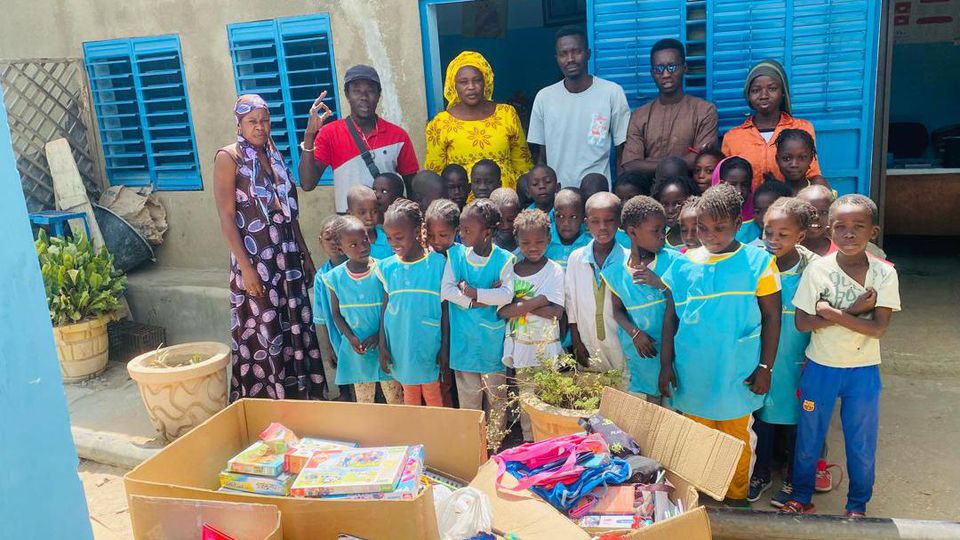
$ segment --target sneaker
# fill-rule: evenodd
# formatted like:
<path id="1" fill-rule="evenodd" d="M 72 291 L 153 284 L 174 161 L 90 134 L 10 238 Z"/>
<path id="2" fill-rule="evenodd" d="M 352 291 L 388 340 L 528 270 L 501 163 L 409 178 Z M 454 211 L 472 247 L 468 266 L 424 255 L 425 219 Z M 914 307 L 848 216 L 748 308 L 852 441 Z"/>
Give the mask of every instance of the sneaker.
<path id="1" fill-rule="evenodd" d="M 851 511 L 848 510 L 844 513 L 844 517 L 848 519 L 862 519 L 866 517 L 865 512 Z"/>
<path id="2" fill-rule="evenodd" d="M 780 490 L 775 494 L 773 496 L 770 501 L 770 505 L 777 508 L 782 508 L 792 497 L 792 484 L 788 482 L 784 482 Z"/>
<path id="3" fill-rule="evenodd" d="M 757 501 L 768 488 L 773 484 L 769 477 L 763 477 L 755 475 L 750 478 L 748 497 L 745 499 L 751 503 Z"/>
<path id="4" fill-rule="evenodd" d="M 830 492 L 835 486 L 833 480 L 833 476 L 829 469 L 835 469 L 839 471 L 840 479 L 836 484 L 837 485 L 842 482 L 843 472 L 840 465 L 832 463 L 828 463 L 824 460 L 818 460 L 815 482 L 815 492 Z"/>
<path id="5" fill-rule="evenodd" d="M 780 513 L 785 514 L 811 514 L 815 513 L 815 505 L 811 504 L 804 504 L 796 500 L 791 499 L 784 504 L 780 509 Z"/>

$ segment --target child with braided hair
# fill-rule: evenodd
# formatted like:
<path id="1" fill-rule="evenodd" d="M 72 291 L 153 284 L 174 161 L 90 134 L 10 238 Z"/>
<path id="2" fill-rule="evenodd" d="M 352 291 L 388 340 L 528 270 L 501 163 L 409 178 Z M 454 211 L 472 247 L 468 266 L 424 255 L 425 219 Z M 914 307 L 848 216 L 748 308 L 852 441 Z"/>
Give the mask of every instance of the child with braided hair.
<path id="1" fill-rule="evenodd" d="M 439 377 L 439 367 L 445 364 L 443 345 L 445 338 L 440 292 L 443 273 L 446 260 L 441 254 L 426 251 L 420 242 L 423 215 L 417 203 L 400 197 L 389 207 L 384 217 L 384 230 L 388 241 L 395 254 L 376 265 L 374 270 L 384 289 L 379 349 L 380 367 L 403 386 L 404 405 L 421 405 L 424 400 L 428 406 L 443 406 Z"/>
<path id="2" fill-rule="evenodd" d="M 737 188 L 722 184 L 711 187 L 700 198 L 697 209 L 697 229 L 702 246 L 688 251 L 679 257 L 661 278 L 668 289 L 662 336 L 659 390 L 665 397 L 672 398 L 673 406 L 693 420 L 742 440 L 745 444 L 727 496 L 731 505 L 746 506 L 755 442 L 752 413 L 762 406 L 770 385 L 780 332 L 781 306 L 779 274 L 773 256 L 761 249 L 739 243 L 734 237 L 741 224 L 742 198 Z"/>
<path id="3" fill-rule="evenodd" d="M 441 287 L 441 297 L 448 302 L 450 333 L 450 362 L 455 375 L 460 407 L 487 411 L 504 409 L 506 374 L 502 361 L 505 324 L 497 315 L 497 309 L 513 301 L 513 288 L 510 276 L 514 258 L 512 254 L 493 244 L 493 235 L 500 222 L 500 214 L 496 204 L 488 199 L 477 199 L 465 206 L 460 218 L 461 244 L 456 244 L 449 249 Z"/>

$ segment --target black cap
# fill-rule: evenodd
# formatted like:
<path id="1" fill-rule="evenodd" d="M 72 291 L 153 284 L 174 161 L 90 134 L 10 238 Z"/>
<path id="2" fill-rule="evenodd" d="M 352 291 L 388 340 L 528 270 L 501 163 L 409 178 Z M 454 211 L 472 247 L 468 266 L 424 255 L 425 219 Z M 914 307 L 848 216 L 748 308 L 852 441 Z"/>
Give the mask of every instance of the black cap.
<path id="1" fill-rule="evenodd" d="M 379 87 L 381 86 L 379 75 L 373 67 L 366 65 L 356 65 L 349 68 L 346 73 L 344 79 L 344 86 L 345 88 L 352 82 L 359 80 L 365 80 L 373 82 Z"/>

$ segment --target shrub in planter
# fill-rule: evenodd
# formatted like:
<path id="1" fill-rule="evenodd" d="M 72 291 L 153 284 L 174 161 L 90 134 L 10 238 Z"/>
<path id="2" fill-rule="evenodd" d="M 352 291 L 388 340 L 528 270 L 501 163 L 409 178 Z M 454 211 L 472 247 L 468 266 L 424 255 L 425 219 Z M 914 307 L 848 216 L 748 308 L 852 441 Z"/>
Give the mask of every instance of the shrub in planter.
<path id="1" fill-rule="evenodd" d="M 126 285 L 126 277 L 114 269 L 112 256 L 104 249 L 96 254 L 89 240 L 84 235 L 75 235 L 70 238 L 49 237 L 41 229 L 35 244 L 43 281 L 64 382 L 73 382 L 94 376 L 103 370 L 107 361 L 108 342 L 106 324 L 114 315 L 119 306 L 119 299 Z"/>

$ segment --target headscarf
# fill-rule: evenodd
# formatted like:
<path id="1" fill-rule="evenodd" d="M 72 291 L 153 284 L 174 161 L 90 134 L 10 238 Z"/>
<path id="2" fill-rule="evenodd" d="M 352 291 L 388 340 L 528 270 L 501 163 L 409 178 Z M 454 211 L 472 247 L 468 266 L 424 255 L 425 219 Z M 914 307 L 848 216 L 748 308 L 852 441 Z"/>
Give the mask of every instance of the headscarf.
<path id="1" fill-rule="evenodd" d="M 275 196 L 281 212 L 288 222 L 295 215 L 296 203 L 292 201 L 290 195 L 294 188 L 286 165 L 272 138 L 268 138 L 263 148 L 269 160 L 273 173 L 273 183 L 269 184 L 269 177 L 259 175 L 261 164 L 257 154 L 257 148 L 243 137 L 240 125 L 242 118 L 253 111 L 259 109 L 269 110 L 268 104 L 258 94 L 245 94 L 238 97 L 234 109 L 237 125 L 237 146 L 239 158 L 243 163 L 238 169 L 238 174 L 250 178 L 248 193 L 250 200 L 256 200 L 265 217 L 270 215 Z"/>
<path id="2" fill-rule="evenodd" d="M 758 76 L 768 76 L 774 79 L 780 84 L 783 91 L 783 96 L 780 106 L 781 110 L 789 114 L 791 110 L 791 101 L 787 77 L 783 66 L 775 60 L 771 59 L 765 59 L 753 66 L 750 70 L 747 76 L 744 88 L 744 95 L 749 104 L 749 90 L 752 83 Z"/>
<path id="3" fill-rule="evenodd" d="M 741 218 L 744 222 L 753 219 L 754 215 L 754 211 L 752 199 L 752 186 L 751 189 L 751 193 L 743 203 L 741 213 Z M 736 156 L 729 156 L 718 162 L 712 174 L 711 181 L 711 186 L 715 186 L 721 183 L 720 173 L 722 164 L 729 159 Z M 751 187 L 752 185 L 752 178 L 751 180 Z"/>
<path id="4" fill-rule="evenodd" d="M 471 51 L 464 51 L 452 60 L 449 64 L 446 71 L 443 94 L 448 103 L 447 110 L 461 101 L 457 93 L 455 83 L 456 76 L 460 69 L 466 66 L 474 67 L 479 70 L 484 80 L 484 85 L 483 94 L 485 99 L 490 100 L 492 99 L 494 85 L 494 77 L 492 69 L 487 60 L 479 53 Z"/>

